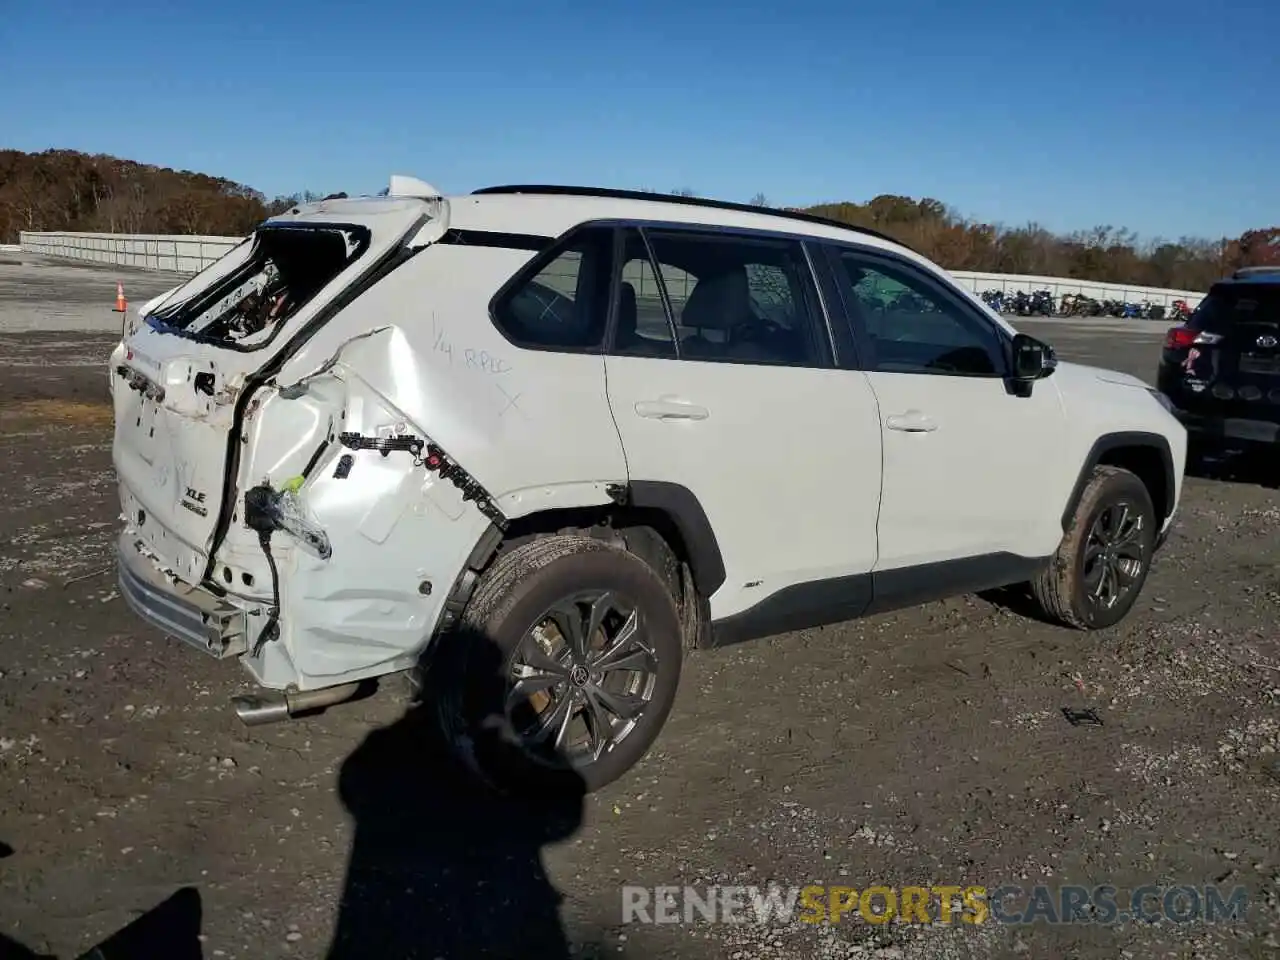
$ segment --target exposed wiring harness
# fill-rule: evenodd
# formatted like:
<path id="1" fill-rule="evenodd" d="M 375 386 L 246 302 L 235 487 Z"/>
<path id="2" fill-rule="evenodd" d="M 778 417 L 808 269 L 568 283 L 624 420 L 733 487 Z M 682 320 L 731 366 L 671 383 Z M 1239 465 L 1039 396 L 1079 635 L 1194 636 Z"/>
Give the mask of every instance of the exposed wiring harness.
<path id="1" fill-rule="evenodd" d="M 267 621 L 255 641 L 251 656 L 256 658 L 261 652 L 265 644 L 277 638 L 279 633 L 280 595 L 278 570 L 270 545 L 272 534 L 279 526 L 278 494 L 267 485 L 263 484 L 247 490 L 245 497 L 245 525 L 257 531 L 259 544 L 264 554 L 271 576 L 272 602 L 269 608 Z"/>

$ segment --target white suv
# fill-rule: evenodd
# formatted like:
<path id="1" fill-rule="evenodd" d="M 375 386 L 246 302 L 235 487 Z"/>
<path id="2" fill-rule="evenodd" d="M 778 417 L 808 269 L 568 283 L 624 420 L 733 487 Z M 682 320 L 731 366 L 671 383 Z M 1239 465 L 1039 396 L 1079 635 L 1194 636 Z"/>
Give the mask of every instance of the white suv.
<path id="1" fill-rule="evenodd" d="M 140 617 L 216 658 L 238 658 L 263 690 L 236 707 L 251 724 L 342 701 L 371 678 L 405 670 L 418 677 L 454 746 L 497 783 L 571 774 L 592 790 L 626 772 L 652 744 L 669 713 L 686 651 L 844 620 L 982 588 L 1026 583 L 1046 615 L 1079 629 L 1111 626 L 1131 609 L 1179 503 L 1186 437 L 1160 396 L 1130 375 L 1056 362 L 1050 347 L 1016 331 L 930 261 L 881 234 L 799 213 L 586 187 L 501 187 L 446 198 L 420 180 L 394 177 L 386 197 L 324 200 L 273 218 L 214 266 L 148 305 L 113 354 L 114 452 L 125 524 L 118 543 L 121 591 Z"/>

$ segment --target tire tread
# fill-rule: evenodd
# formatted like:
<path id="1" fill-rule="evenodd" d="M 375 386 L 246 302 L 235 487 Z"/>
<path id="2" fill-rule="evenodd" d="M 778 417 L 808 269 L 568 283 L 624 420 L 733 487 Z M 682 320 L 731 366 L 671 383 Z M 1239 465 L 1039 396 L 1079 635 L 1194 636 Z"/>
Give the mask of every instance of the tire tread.
<path id="1" fill-rule="evenodd" d="M 597 538 L 573 534 L 556 534 L 531 540 L 500 556 L 480 580 L 460 620 L 462 626 L 482 630 L 486 624 L 502 617 L 519 599 L 515 586 L 518 582 L 558 559 L 571 554 L 617 549 L 607 542 Z"/>

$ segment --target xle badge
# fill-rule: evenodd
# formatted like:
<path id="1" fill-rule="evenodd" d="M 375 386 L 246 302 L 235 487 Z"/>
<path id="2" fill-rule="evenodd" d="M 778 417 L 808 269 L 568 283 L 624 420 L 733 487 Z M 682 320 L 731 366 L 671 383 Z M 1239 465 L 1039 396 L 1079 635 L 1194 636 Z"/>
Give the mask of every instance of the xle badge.
<path id="1" fill-rule="evenodd" d="M 185 508 L 201 517 L 207 517 L 207 509 L 203 504 L 206 498 L 206 494 L 186 486 L 181 505 Z"/>

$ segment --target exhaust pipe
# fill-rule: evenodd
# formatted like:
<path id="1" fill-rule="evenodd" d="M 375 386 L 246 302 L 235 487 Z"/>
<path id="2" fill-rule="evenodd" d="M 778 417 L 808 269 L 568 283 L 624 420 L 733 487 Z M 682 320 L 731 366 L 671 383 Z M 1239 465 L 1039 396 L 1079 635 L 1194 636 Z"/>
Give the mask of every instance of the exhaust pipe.
<path id="1" fill-rule="evenodd" d="M 351 700 L 361 689 L 360 681 L 343 685 L 309 691 L 293 691 L 238 695 L 232 698 L 234 709 L 240 720 L 248 726 L 262 725 L 282 721 L 302 712 L 331 706 Z"/>

